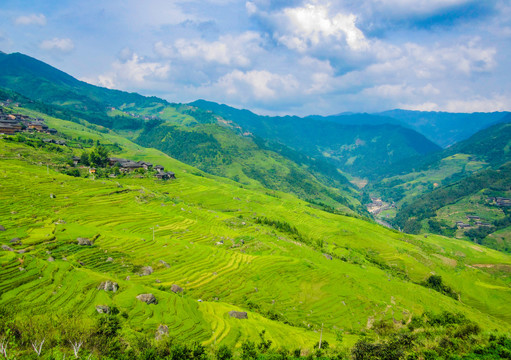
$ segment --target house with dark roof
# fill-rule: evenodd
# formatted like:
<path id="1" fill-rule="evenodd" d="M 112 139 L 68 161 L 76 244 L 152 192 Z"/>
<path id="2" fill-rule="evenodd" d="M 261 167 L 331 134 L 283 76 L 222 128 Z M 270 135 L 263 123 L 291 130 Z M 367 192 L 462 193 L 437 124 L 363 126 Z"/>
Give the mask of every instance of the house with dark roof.
<path id="1" fill-rule="evenodd" d="M 155 174 L 156 179 L 165 180 L 175 179 L 175 173 L 171 172 L 161 172 L 163 173 L 159 173 Z"/>

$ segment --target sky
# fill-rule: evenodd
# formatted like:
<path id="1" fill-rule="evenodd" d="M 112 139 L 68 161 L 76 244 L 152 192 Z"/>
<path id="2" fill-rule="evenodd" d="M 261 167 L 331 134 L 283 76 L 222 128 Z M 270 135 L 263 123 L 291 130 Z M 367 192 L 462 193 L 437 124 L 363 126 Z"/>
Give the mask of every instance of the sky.
<path id="1" fill-rule="evenodd" d="M 280 115 L 338 114 L 344 112 L 376 112 L 398 108 L 425 111 L 482 112 L 511 110 L 511 0 L 501 0 L 243 0 L 2 0 L 0 7 L 0 52 L 20 52 L 48 63 L 79 79 L 96 85 L 161 97 L 172 102 L 187 102 L 204 99 L 254 111 L 261 114 Z"/>

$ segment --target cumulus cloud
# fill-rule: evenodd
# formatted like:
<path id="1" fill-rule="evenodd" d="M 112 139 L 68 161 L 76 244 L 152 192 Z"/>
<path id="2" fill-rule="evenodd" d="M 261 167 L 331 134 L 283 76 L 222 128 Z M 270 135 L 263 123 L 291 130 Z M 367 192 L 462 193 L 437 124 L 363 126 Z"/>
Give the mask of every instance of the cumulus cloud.
<path id="1" fill-rule="evenodd" d="M 169 58 L 196 59 L 203 61 L 216 63 L 224 65 L 245 67 L 251 64 L 251 57 L 257 52 L 261 50 L 260 44 L 262 40 L 259 34 L 255 32 L 249 31 L 236 36 L 230 35 L 221 36 L 217 41 L 208 42 L 202 39 L 186 39 L 182 38 L 177 40 L 172 44 L 165 44 L 162 42 L 157 42 L 154 47 L 155 52 L 160 56 Z"/>
<path id="2" fill-rule="evenodd" d="M 245 99 L 253 97 L 259 100 L 272 101 L 278 98 L 282 99 L 282 95 L 289 96 L 296 93 L 300 85 L 298 81 L 291 75 L 283 75 L 277 74 L 264 70 L 252 70 L 247 72 L 243 72 L 239 70 L 235 70 L 230 73 L 222 77 L 217 81 L 216 86 L 224 90 L 229 95 L 233 96 L 238 99 Z"/>
<path id="3" fill-rule="evenodd" d="M 46 25 L 47 21 L 45 15 L 41 14 L 31 14 L 29 15 L 25 15 L 17 17 L 14 21 L 16 25 L 37 25 L 42 26 Z"/>
<path id="4" fill-rule="evenodd" d="M 84 81 L 100 86 L 111 88 L 132 89 L 137 87 L 147 89 L 152 87 L 156 82 L 160 82 L 167 79 L 170 71 L 170 65 L 166 63 L 162 63 L 154 61 L 147 61 L 142 57 L 128 49 L 123 49 L 119 55 L 119 59 L 112 64 L 112 70 L 106 73 L 93 78 L 83 78 Z"/>
<path id="5" fill-rule="evenodd" d="M 322 4 L 318 1 L 313 1 L 297 7 L 288 7 L 276 12 L 268 13 L 259 11 L 254 3 L 247 2 L 246 6 L 249 14 L 261 16 L 266 19 L 272 28 L 273 36 L 277 41 L 290 49 L 304 52 L 311 48 L 328 43 L 345 43 L 351 51 L 358 51 L 367 49 L 369 45 L 363 33 L 356 25 L 357 17 L 353 13 L 332 12 L 328 4 Z"/>
<path id="6" fill-rule="evenodd" d="M 48 51 L 54 51 L 63 53 L 67 53 L 71 52 L 74 48 L 74 44 L 72 40 L 68 38 L 52 38 L 54 39 L 42 41 L 39 47 L 43 50 Z"/>

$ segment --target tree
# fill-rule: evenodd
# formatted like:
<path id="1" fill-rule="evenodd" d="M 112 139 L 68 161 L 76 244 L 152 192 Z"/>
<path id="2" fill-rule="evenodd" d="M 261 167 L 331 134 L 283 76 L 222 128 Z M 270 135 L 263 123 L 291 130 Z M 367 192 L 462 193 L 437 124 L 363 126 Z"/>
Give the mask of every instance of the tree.
<path id="1" fill-rule="evenodd" d="M 61 320 L 61 327 L 63 330 L 64 339 L 71 345 L 75 358 L 78 358 L 80 350 L 85 343 L 90 339 L 92 332 L 92 326 L 90 322 L 86 319 L 74 317 L 71 315 Z"/>
<path id="2" fill-rule="evenodd" d="M 52 326 L 50 318 L 45 315 L 40 316 L 30 316 L 22 321 L 18 322 L 22 335 L 23 341 L 30 344 L 32 348 L 39 358 L 41 354 L 43 349 L 43 345 L 48 341 L 52 334 L 54 327 Z"/>
<path id="3" fill-rule="evenodd" d="M 232 359 L 232 353 L 230 349 L 230 348 L 225 345 L 221 345 L 216 352 L 216 359 L 219 360 L 228 360 Z"/>

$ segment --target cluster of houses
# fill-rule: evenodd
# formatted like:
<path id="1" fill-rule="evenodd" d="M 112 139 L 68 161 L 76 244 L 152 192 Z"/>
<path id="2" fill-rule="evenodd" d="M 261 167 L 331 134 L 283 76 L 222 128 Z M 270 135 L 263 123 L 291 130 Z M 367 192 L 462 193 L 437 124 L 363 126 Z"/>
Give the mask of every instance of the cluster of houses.
<path id="1" fill-rule="evenodd" d="M 139 169 L 150 170 L 155 170 L 156 172 L 155 177 L 161 180 L 175 179 L 175 173 L 170 171 L 166 172 L 163 166 L 159 165 L 154 165 L 148 162 L 142 161 L 135 162 L 127 159 L 117 158 L 111 157 L 113 158 L 108 158 L 108 162 L 109 166 L 118 166 L 120 172 L 125 173 L 132 172 Z M 73 157 L 73 161 L 76 166 L 80 161 L 80 157 Z M 96 169 L 92 168 L 88 170 L 91 173 L 95 173 Z"/>
<path id="2" fill-rule="evenodd" d="M 43 119 L 34 119 L 28 116 L 20 114 L 6 114 L 0 107 L 0 134 L 12 135 L 24 131 L 34 131 L 51 134 L 56 134 L 58 130 L 51 129 L 45 124 Z"/>
<path id="3" fill-rule="evenodd" d="M 395 204 L 393 204 L 385 202 L 380 198 L 371 197 L 371 203 L 367 205 L 367 208 L 370 213 L 374 215 L 377 215 L 386 210 L 393 208 L 395 208 Z"/>
<path id="4" fill-rule="evenodd" d="M 487 200 L 491 203 L 495 203 L 497 206 L 502 207 L 511 207 L 511 199 L 502 197 L 491 197 Z"/>
<path id="5" fill-rule="evenodd" d="M 473 222 L 473 224 L 469 224 L 465 223 L 462 221 L 456 221 L 456 225 L 458 229 L 461 229 L 472 228 L 475 226 L 480 227 L 478 226 L 483 226 L 487 227 L 492 226 L 492 224 L 484 222 L 482 222 L 479 216 L 468 215 L 467 218 L 468 222 Z"/>

